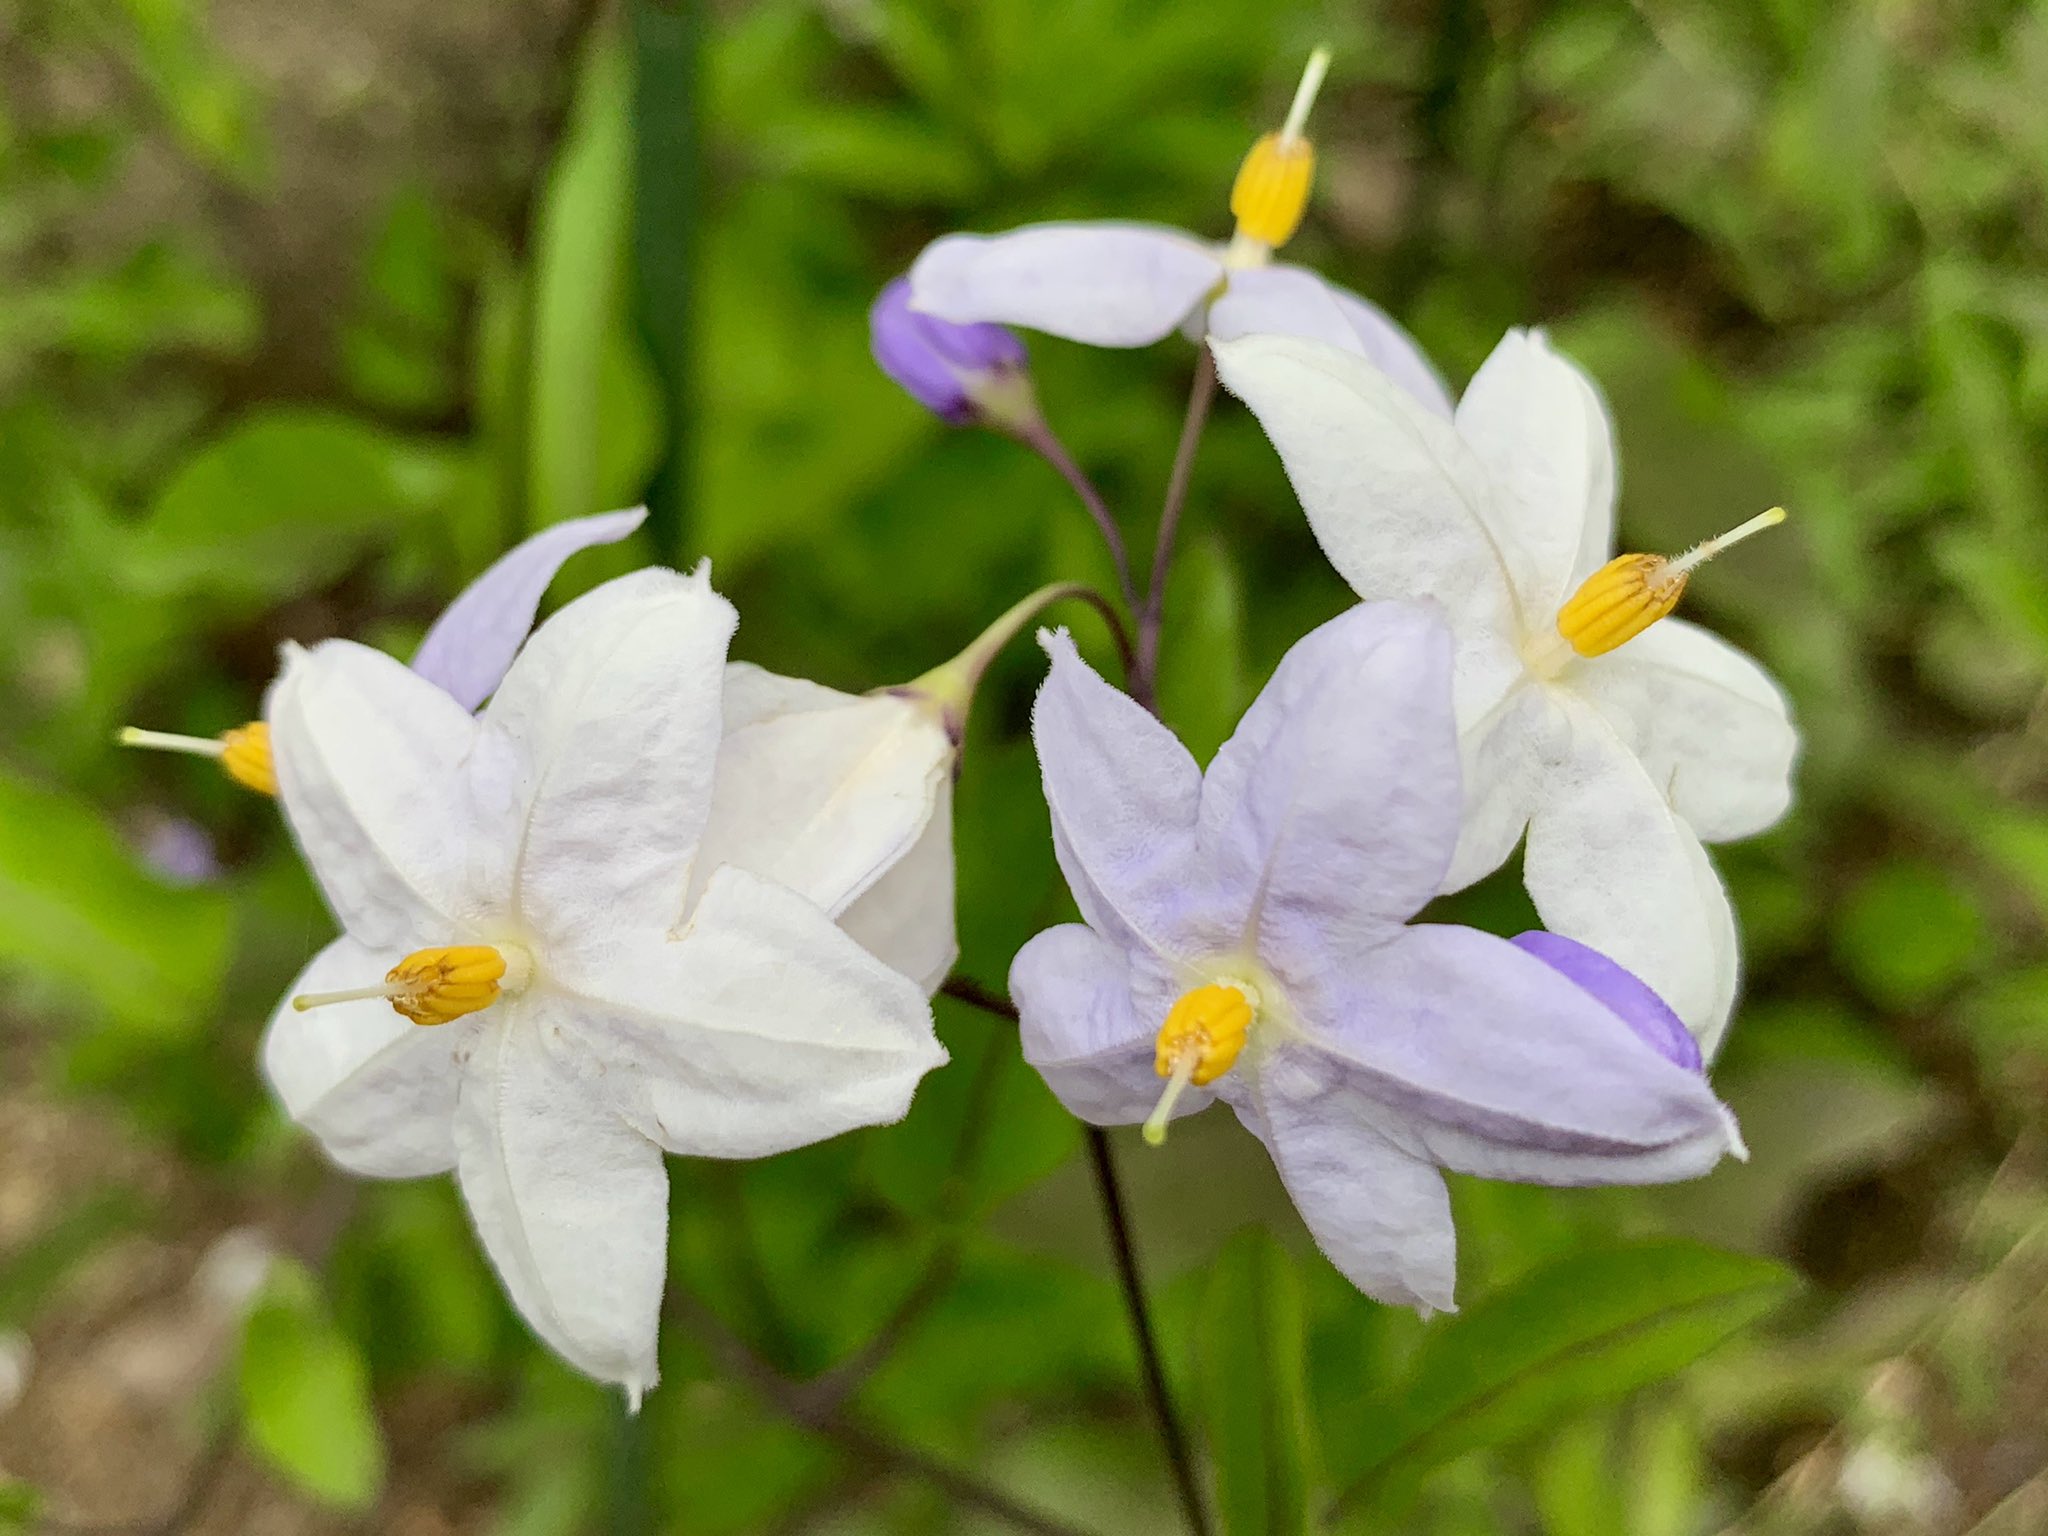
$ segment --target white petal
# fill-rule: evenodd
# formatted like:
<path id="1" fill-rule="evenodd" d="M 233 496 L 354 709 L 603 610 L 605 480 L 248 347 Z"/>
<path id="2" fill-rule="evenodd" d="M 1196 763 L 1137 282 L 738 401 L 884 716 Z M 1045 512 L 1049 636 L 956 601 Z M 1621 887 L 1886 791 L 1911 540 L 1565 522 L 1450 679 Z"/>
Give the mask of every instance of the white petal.
<path id="1" fill-rule="evenodd" d="M 1513 571 L 1520 598 L 1532 619 L 1553 614 L 1582 578 L 1607 560 L 1612 545 L 1616 466 L 1611 423 L 1596 386 L 1579 368 L 1551 349 L 1541 331 L 1510 330 L 1475 375 L 1456 409 L 1457 431 L 1493 481 L 1497 535 L 1520 556 Z"/>
<path id="2" fill-rule="evenodd" d="M 296 978 L 268 1026 L 262 1045 L 263 1071 L 288 1113 L 316 1136 L 336 1164 L 367 1177 L 404 1178 L 443 1172 L 455 1166 L 452 1126 L 459 1079 L 458 1056 L 471 1038 L 471 1020 L 429 1028 L 413 1024 L 381 1000 L 365 1000 L 298 1012 L 289 1000 L 300 993 L 349 989 L 379 983 L 401 955 L 374 952 L 344 936 L 322 950 Z"/>
<path id="3" fill-rule="evenodd" d="M 854 696 L 807 679 L 774 673 L 752 662 L 729 662 L 724 673 L 722 708 L 724 733 L 729 736 L 770 717 L 809 710 L 835 708 Z"/>
<path id="4" fill-rule="evenodd" d="M 708 815 L 721 723 L 724 654 L 737 620 L 731 605 L 711 591 L 706 577 L 651 568 L 605 584 L 565 607 L 533 634 L 482 717 L 520 747 L 526 767 L 520 858 L 514 877 L 520 918 L 537 933 L 549 958 L 622 929 L 666 930 L 681 918 L 691 859 Z"/>
<path id="5" fill-rule="evenodd" d="M 1134 223 L 1080 222 L 1033 225 L 996 236 L 950 235 L 935 242 L 920 255 L 910 272 L 912 308 L 957 323 L 994 322 L 1018 325 L 1100 347 L 1144 346 L 1165 337 L 1225 275 L 1215 250 L 1176 229 Z"/>
<path id="6" fill-rule="evenodd" d="M 1430 411 L 1448 420 L 1453 410 L 1444 384 L 1414 341 L 1382 311 L 1359 296 L 1330 283 L 1303 267 L 1279 264 L 1232 272 L 1226 292 L 1211 305 L 1207 317 L 1208 336 L 1221 341 L 1254 334 L 1286 335 L 1322 342 L 1363 355 Z"/>
<path id="7" fill-rule="evenodd" d="M 1444 892 L 1458 891 L 1498 869 L 1519 843 L 1546 783 L 1568 740 L 1568 725 L 1549 688 L 1520 680 L 1490 710 L 1461 732 L 1460 745 L 1465 788 L 1465 809 L 1458 847 L 1443 885 Z"/>
<path id="8" fill-rule="evenodd" d="M 1523 631 L 1508 577 L 1511 562 L 1489 526 L 1491 489 L 1486 475 L 1452 428 L 1361 356 L 1314 343 L 1286 337 L 1253 336 L 1213 346 L 1221 380 L 1254 412 L 1273 441 L 1318 541 L 1338 571 L 1363 599 L 1431 597 L 1444 605 L 1461 646 Z"/>
<path id="9" fill-rule="evenodd" d="M 928 997 L 935 993 L 951 971 L 958 956 L 955 910 L 955 862 L 953 842 L 952 781 L 949 773 L 941 778 L 930 819 L 912 848 L 839 916 L 840 927 L 884 964 L 918 982 Z"/>
<path id="10" fill-rule="evenodd" d="M 266 706 L 282 811 L 331 907 L 350 936 L 373 948 L 406 952 L 427 944 L 454 942 L 503 900 L 506 851 L 480 808 L 472 775 L 480 731 L 468 713 L 445 692 L 380 651 L 336 639 L 305 652 L 290 648 Z"/>
<path id="11" fill-rule="evenodd" d="M 492 1010 L 495 1027 L 481 1030 L 464 1074 L 455 1126 L 459 1181 L 483 1244 L 518 1310 L 543 1340 L 573 1366 L 598 1380 L 621 1384 L 634 1405 L 657 1378 L 656 1334 L 666 1266 L 667 1180 L 659 1149 L 625 1122 L 572 1063 L 579 1020 L 559 1001 L 538 994 Z"/>
<path id="12" fill-rule="evenodd" d="M 1388 1304 L 1411 1306 L 1424 1314 L 1455 1310 L 1455 1230 L 1444 1180 L 1434 1166 L 1401 1150 L 1373 1127 L 1372 1119 L 1384 1112 L 1348 1089 L 1336 1087 L 1299 1102 L 1276 1085 L 1260 1082 L 1239 1109 L 1240 1118 L 1265 1143 L 1286 1188 L 1318 1246 L 1342 1274 L 1367 1295 Z"/>
<path id="13" fill-rule="evenodd" d="M 956 754 L 944 727 L 927 707 L 901 696 L 831 694 L 831 704 L 767 713 L 736 729 L 730 723 L 736 711 L 728 704 L 710 818 L 692 870 L 692 899 L 720 866 L 741 867 L 796 890 L 831 913 L 839 914 L 907 856 L 931 822 Z M 760 692 L 750 677 L 741 685 L 749 695 Z"/>
<path id="14" fill-rule="evenodd" d="M 1754 835 L 1774 824 L 1790 806 L 1792 769 L 1799 745 L 1786 698 L 1760 665 L 1739 650 L 1699 627 L 1674 618 L 1659 622 L 1612 653 L 1575 666 L 1571 684 L 1598 708 L 1621 738 L 1634 748 L 1652 780 L 1663 786 L 1675 809 L 1704 841 L 1716 842 Z"/>
<path id="15" fill-rule="evenodd" d="M 1598 949 L 1658 992 L 1708 1050 L 1724 1028 L 1734 997 L 1732 917 L 1727 897 L 1690 828 L 1673 812 L 1662 791 L 1598 712 L 1583 702 L 1561 695 L 1569 729 L 1568 756 L 1547 780 L 1530 825 L 1524 863 L 1527 888 L 1547 928 Z"/>
<path id="16" fill-rule="evenodd" d="M 815 1142 L 855 1127 L 901 1119 L 921 1076 L 946 1059 L 934 1035 L 929 1003 L 917 984 L 883 965 L 802 896 L 730 866 L 714 876 L 679 938 L 626 935 L 583 968 L 558 972 L 553 980 L 577 997 L 591 1046 L 605 1061 L 604 1091 L 633 1124 L 669 1150 L 704 1156 L 756 1157 Z"/>

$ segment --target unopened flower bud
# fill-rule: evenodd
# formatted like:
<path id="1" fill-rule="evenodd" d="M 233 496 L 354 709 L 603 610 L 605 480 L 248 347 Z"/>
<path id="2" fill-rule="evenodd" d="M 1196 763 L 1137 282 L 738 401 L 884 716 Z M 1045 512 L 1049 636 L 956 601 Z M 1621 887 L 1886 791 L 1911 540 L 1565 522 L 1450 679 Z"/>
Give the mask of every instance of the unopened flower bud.
<path id="1" fill-rule="evenodd" d="M 900 277 L 886 285 L 870 310 L 871 350 L 878 365 L 914 398 L 941 418 L 955 425 L 986 424 L 1015 434 L 1039 419 L 1024 343 L 1006 327 L 990 323 L 957 324 L 911 309 L 909 280 Z"/>

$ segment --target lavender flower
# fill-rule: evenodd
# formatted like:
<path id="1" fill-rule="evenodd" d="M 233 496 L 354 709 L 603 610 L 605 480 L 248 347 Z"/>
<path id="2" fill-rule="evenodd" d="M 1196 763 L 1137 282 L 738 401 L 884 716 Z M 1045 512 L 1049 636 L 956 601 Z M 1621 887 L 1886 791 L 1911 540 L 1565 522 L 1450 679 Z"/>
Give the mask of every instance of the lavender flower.
<path id="1" fill-rule="evenodd" d="M 915 399 L 945 421 L 959 426 L 984 421 L 1010 429 L 1029 422 L 1037 413 L 1027 370 L 1028 356 L 1019 337 L 1002 325 L 983 323 L 958 324 L 911 309 L 909 279 L 897 278 L 884 287 L 870 310 L 871 346 L 876 363 Z"/>
<path id="2" fill-rule="evenodd" d="M 1365 1293 L 1427 1311 L 1453 1305 L 1454 1233 L 1441 1169 L 1547 1185 L 1655 1183 L 1700 1175 L 1741 1143 L 1704 1079 L 1646 1037 L 1639 994 L 1581 952 L 1407 920 L 1436 894 L 1458 837 L 1462 790 L 1451 701 L 1451 634 L 1433 607 L 1382 602 L 1356 608 L 1297 643 L 1205 774 L 1164 727 L 1093 673 L 1063 635 L 1046 638 L 1053 666 L 1036 704 L 1034 728 L 1058 857 L 1086 923 L 1042 932 L 1018 956 L 1011 973 L 1026 1055 L 1072 1112 L 1099 1125 L 1145 1121 L 1149 1140 L 1162 1139 L 1169 1119 L 1222 1099 L 1264 1144 L 1322 1251 Z"/>

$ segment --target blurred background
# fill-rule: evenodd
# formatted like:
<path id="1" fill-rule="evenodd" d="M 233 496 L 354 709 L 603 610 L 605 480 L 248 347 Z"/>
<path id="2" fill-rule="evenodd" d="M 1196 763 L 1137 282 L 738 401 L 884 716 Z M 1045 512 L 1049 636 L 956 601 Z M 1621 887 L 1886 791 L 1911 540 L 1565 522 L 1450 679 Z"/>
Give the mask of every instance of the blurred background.
<path id="1" fill-rule="evenodd" d="M 857 690 L 922 673 L 1033 584 L 1108 568 L 1067 488 L 1020 447 L 930 420 L 871 366 L 865 306 L 933 235 L 1057 216 L 1153 217 L 1222 237 L 1230 176 L 1320 40 L 1338 57 L 1315 119 L 1322 173 L 1296 255 L 1388 306 L 1461 384 L 1508 324 L 1542 323 L 1602 380 L 1620 422 L 1625 547 L 1674 550 L 1779 501 L 1793 523 L 1714 565 L 1686 601 L 1785 679 L 1807 739 L 1795 814 L 1768 838 L 1720 851 L 1744 926 L 1749 988 L 1716 1080 L 1742 1117 L 1753 1160 L 1672 1191 L 1567 1194 L 1459 1182 L 1463 1314 L 1428 1326 L 1362 1300 L 1313 1252 L 1255 1143 L 1228 1124 L 1190 1123 L 1163 1153 L 1118 1138 L 1174 1385 L 1232 1534 L 1300 1532 L 1345 1491 L 1337 1528 L 1450 1536 L 2038 1532 L 2048 1528 L 2048 956 L 2048 11 L 1998 0 L 1387 0 L 1327 6 L 1292 0 L 519 0 L 0 0 L 0 1529 L 59 1533 L 1145 1533 L 1179 1531 L 1077 1135 L 993 1019 L 941 1001 L 952 1055 L 903 1124 L 754 1165 L 678 1164 L 664 1382 L 638 1421 L 538 1349 L 505 1306 L 446 1181 L 358 1186 L 329 1171 L 266 1097 L 253 1047 L 281 987 L 330 931 L 275 815 L 203 761 L 114 751 L 122 723 L 210 734 L 254 716 L 280 641 L 343 634 L 404 652 L 456 588 L 531 528 L 648 498 L 655 514 L 633 545 L 579 555 L 555 600 L 642 562 L 710 558 L 743 617 L 734 654 Z M 1169 609 L 1164 708 L 1199 754 L 1214 748 L 1291 639 L 1344 604 L 1254 423 L 1226 399 L 1204 445 Z M 959 791 L 963 970 L 989 985 L 1062 903 L 1023 725 L 1038 660 L 1020 645 L 982 694 Z M 1045 408 L 1146 550 L 1194 359 L 1182 343 L 1124 355 L 1033 341 Z M 1456 903 L 1455 915 L 1509 932 L 1529 923 L 1512 870 Z"/>

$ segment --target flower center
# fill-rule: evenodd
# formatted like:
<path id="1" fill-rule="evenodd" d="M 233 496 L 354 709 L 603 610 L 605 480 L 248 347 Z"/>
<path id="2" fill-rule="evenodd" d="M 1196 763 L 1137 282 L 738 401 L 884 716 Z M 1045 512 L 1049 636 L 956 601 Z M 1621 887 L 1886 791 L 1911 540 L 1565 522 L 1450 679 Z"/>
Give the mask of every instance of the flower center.
<path id="1" fill-rule="evenodd" d="M 486 1008 L 503 993 L 519 994 L 531 983 L 533 959 L 523 948 L 474 945 L 426 948 L 407 956 L 388 972 L 383 984 L 323 993 L 300 994 L 292 998 L 293 1009 L 304 1011 L 343 1002 L 376 999 L 388 1000 L 395 1011 L 419 1025 L 438 1025 Z"/>
<path id="2" fill-rule="evenodd" d="M 1294 235 L 1304 216 L 1315 165 L 1315 149 L 1302 131 L 1331 59 L 1328 49 L 1317 49 L 1311 56 L 1281 131 L 1260 137 L 1239 167 L 1229 205 L 1237 224 L 1227 260 L 1234 266 L 1258 266 Z"/>
<path id="3" fill-rule="evenodd" d="M 1168 1080 L 1157 1105 L 1142 1127 L 1145 1140 L 1155 1146 L 1163 1143 L 1174 1105 L 1190 1083 L 1203 1087 L 1229 1071 L 1242 1053 L 1257 1010 L 1242 988 L 1234 985 L 1212 983 L 1187 992 L 1173 1006 L 1157 1036 L 1155 1064 L 1158 1075 Z"/>
<path id="4" fill-rule="evenodd" d="M 264 795 L 275 796 L 277 789 L 268 724 L 255 720 L 209 739 L 127 727 L 117 735 L 119 745 L 213 757 L 228 776 L 243 786 Z"/>
<path id="5" fill-rule="evenodd" d="M 1546 672 L 1553 672 L 1570 659 L 1563 646 L 1582 657 L 1600 656 L 1619 647 L 1674 610 L 1686 588 L 1691 571 L 1725 549 L 1786 520 L 1784 508 L 1775 507 L 1673 559 L 1651 554 L 1623 554 L 1590 575 L 1558 612 L 1555 639 L 1547 637 L 1541 654 L 1531 658 L 1534 664 L 1550 663 Z"/>

